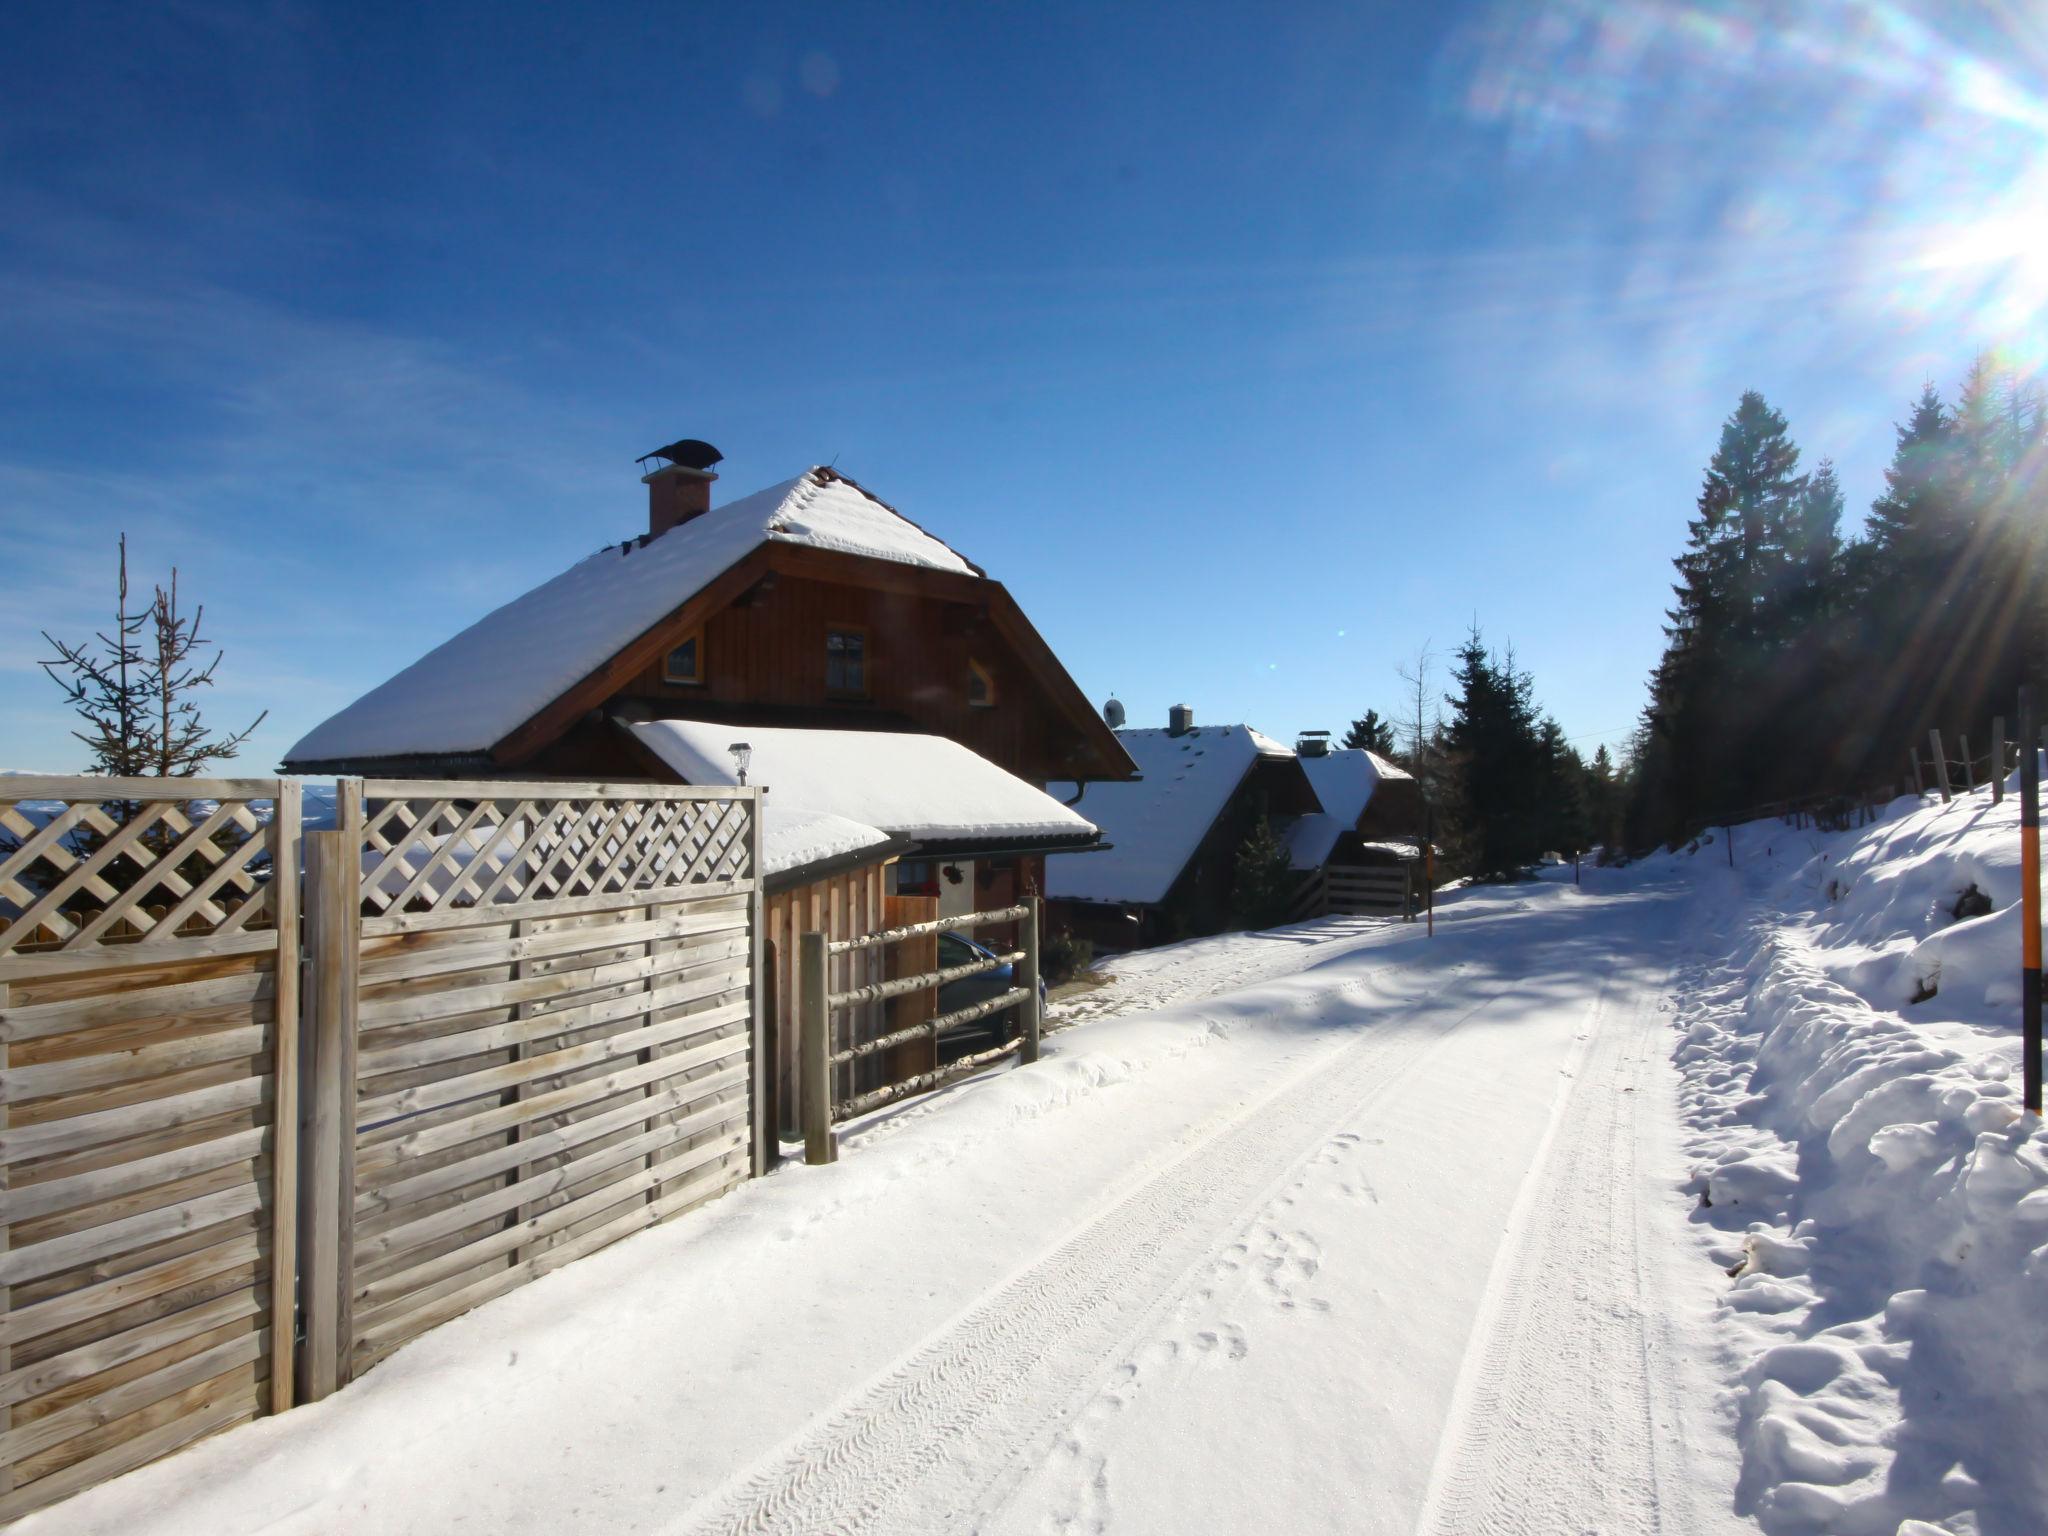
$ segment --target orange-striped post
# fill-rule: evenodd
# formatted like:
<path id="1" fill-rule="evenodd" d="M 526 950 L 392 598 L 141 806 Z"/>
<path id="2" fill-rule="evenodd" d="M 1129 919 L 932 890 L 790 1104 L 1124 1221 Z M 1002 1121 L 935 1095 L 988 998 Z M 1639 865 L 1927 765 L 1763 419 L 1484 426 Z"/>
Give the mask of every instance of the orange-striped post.
<path id="1" fill-rule="evenodd" d="M 2023 939 L 2023 1087 L 2025 1110 L 2038 1115 L 2042 1109 L 2042 958 L 2038 725 L 2032 686 L 2022 686 L 2019 695 L 2021 758 L 2021 827 Z"/>

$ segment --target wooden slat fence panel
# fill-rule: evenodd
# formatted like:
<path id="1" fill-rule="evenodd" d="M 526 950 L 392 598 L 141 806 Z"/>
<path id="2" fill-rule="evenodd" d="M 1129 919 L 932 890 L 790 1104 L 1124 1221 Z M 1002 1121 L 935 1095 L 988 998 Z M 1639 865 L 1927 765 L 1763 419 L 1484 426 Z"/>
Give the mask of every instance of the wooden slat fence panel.
<path id="1" fill-rule="evenodd" d="M 235 1423 L 290 1406 L 294 1199 L 278 1197 L 295 1176 L 299 788 L 291 780 L 0 779 L 0 1521 L 40 1507 Z"/>
<path id="2" fill-rule="evenodd" d="M 348 1330 L 338 1374 L 345 1380 L 438 1323 L 629 1234 L 723 1194 L 748 1177 L 756 1043 L 757 799 L 755 792 L 626 785 L 371 783 L 363 785 L 362 866 Z"/>

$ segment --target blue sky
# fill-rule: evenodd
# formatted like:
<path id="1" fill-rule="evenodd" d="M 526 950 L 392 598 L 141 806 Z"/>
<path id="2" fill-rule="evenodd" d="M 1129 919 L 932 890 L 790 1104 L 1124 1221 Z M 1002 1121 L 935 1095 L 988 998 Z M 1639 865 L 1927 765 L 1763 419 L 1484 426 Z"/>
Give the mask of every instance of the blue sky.
<path id="1" fill-rule="evenodd" d="M 1281 735 L 1400 705 L 1396 664 L 1479 623 L 1535 673 L 1539 697 L 1586 748 L 1626 733 L 1658 650 L 1667 579 L 1719 421 L 1750 386 L 1786 410 L 1809 458 L 1835 457 L 1855 510 L 1875 495 L 1895 420 L 1925 378 L 1952 383 L 1977 348 L 2037 343 L 2048 279 L 2042 224 L 2048 30 L 2037 8 L 1555 2 L 1440 7 L 219 5 L 12 7 L 0 22 L 0 606 L 0 765 L 63 771 L 81 762 L 37 632 L 84 635 L 109 605 L 116 533 L 145 581 L 176 563 L 228 654 L 212 712 L 221 725 L 272 710 L 240 766 L 261 773 L 309 726 L 497 603 L 644 522 L 634 457 L 680 434 L 713 440 L 732 496 L 830 460 L 1005 580 L 1092 697 L 1116 692 L 1144 724 L 1177 701 Z"/>

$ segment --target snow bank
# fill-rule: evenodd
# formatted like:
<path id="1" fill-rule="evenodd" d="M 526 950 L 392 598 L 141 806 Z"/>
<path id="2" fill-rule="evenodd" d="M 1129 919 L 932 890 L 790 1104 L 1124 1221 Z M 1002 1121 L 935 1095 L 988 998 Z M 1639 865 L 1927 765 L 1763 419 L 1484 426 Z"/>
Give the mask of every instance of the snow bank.
<path id="1" fill-rule="evenodd" d="M 1733 1403 L 1745 1462 L 1741 1501 L 1768 1533 L 2000 1532 L 2048 1529 L 2048 1476 L 2026 1418 L 2048 1402 L 2048 1360 L 2034 1334 L 2048 1307 L 2048 1139 L 2017 1097 L 2019 933 L 2016 800 L 1994 808 L 1984 790 L 1948 806 L 1905 799 L 1865 831 L 1822 836 L 1769 823 L 1737 829 L 1739 871 L 1712 872 L 1721 850 L 1705 850 L 1692 869 L 1722 886 L 1717 918 L 1731 957 L 1695 976 L 1681 998 L 1683 1098 L 1691 1129 L 1698 1218 L 1727 1234 L 1722 1257 L 1733 1276 L 1722 1313 L 1740 1362 Z M 1973 888 L 1989 911 L 1957 918 Z"/>

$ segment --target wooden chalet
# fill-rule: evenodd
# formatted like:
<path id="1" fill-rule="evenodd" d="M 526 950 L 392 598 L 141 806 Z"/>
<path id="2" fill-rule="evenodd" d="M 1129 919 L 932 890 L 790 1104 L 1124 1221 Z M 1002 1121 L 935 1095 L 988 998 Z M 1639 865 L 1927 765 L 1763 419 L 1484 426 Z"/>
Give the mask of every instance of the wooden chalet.
<path id="1" fill-rule="evenodd" d="M 1412 914 L 1424 897 L 1427 875 L 1423 855 L 1428 813 L 1418 781 L 1385 758 L 1362 748 L 1332 749 L 1327 732 L 1304 732 L 1297 740 L 1296 753 L 1318 796 L 1322 811 L 1291 819 L 1278 830 L 1294 868 L 1304 878 L 1296 916 Z"/>
<path id="2" fill-rule="evenodd" d="M 1101 827 L 1111 847 L 1097 856 L 1059 862 L 1048 870 L 1049 925 L 1121 951 L 1221 931 L 1229 926 L 1237 850 L 1261 818 L 1278 832 L 1296 818 L 1321 812 L 1320 802 L 1294 751 L 1243 724 L 1197 727 L 1187 706 L 1175 706 L 1166 729 L 1123 729 L 1116 735 L 1144 776 L 1137 782 L 1048 786 L 1061 800 L 1080 790 L 1074 808 Z"/>
<path id="3" fill-rule="evenodd" d="M 793 939 L 806 928 L 845 938 L 902 922 L 1006 905 L 1043 890 L 1046 854 L 1095 848 L 1098 829 L 1038 790 L 1046 781 L 1123 781 L 1137 772 L 1130 757 L 1001 583 L 850 479 L 823 466 L 714 509 L 716 449 L 688 439 L 649 456 L 647 531 L 607 547 L 482 618 L 311 731 L 286 754 L 287 772 L 405 777 L 737 782 L 757 737 L 765 750 L 753 783 L 766 785 L 768 923 L 782 1036 L 784 1106 L 794 1105 Z M 825 778 L 810 774 L 812 803 L 778 791 L 774 775 L 805 763 L 807 732 L 822 753 L 831 738 L 883 735 L 912 739 L 904 783 L 946 800 L 946 816 L 863 815 L 860 800 L 821 793 Z M 962 766 L 938 749 L 954 743 L 980 766 L 966 777 L 1002 814 L 943 790 Z M 662 751 L 660 722 L 688 725 L 689 750 Z"/>

